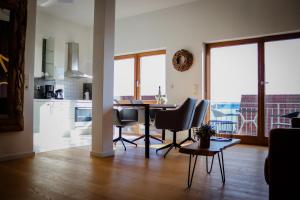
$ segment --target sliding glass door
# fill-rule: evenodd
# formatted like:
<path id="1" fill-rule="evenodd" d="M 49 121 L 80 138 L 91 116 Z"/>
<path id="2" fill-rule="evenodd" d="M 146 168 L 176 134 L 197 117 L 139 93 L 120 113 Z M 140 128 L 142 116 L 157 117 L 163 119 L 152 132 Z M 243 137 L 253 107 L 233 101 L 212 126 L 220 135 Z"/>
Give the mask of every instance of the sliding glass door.
<path id="1" fill-rule="evenodd" d="M 206 44 L 206 57 L 205 76 L 206 80 L 205 93 L 206 98 L 211 100 L 211 107 L 209 111 L 209 119 L 211 123 L 220 134 L 241 138 L 243 143 L 256 144 L 267 144 L 267 139 L 270 129 L 282 127 L 291 127 L 291 117 L 299 116 L 300 108 L 300 59 L 299 55 L 300 49 L 300 33 L 289 34 L 264 37 L 233 41 Z"/>
<path id="2" fill-rule="evenodd" d="M 287 40 L 271 41 L 265 43 L 265 76 L 266 80 L 265 113 L 265 135 L 268 136 L 269 130 L 273 128 L 289 128 L 291 125 L 291 118 L 298 116 L 300 109 L 300 39 L 291 39 Z"/>
<path id="3" fill-rule="evenodd" d="M 257 59 L 258 51 L 257 44 L 245 44 L 241 45 L 229 46 L 211 49 L 211 66 L 210 64 L 211 72 L 210 90 L 211 108 L 210 116 L 211 124 L 214 126 L 218 133 L 223 133 L 239 135 L 244 135 L 257 136 L 257 116 L 258 94 L 257 90 L 258 72 Z"/>

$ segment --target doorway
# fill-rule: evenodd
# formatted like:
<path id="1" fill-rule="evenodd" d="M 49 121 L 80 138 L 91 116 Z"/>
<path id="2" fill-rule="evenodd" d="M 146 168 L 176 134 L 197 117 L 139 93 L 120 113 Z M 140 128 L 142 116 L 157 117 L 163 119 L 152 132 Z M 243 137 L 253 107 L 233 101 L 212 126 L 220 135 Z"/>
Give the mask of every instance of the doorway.
<path id="1" fill-rule="evenodd" d="M 34 80 L 34 98 L 33 102 L 34 112 L 33 128 L 34 136 L 34 148 L 35 152 L 42 152 L 81 146 L 87 146 L 91 144 L 92 136 L 92 79 L 93 47 L 94 0 L 88 0 L 84 1 L 37 1 L 35 51 Z M 78 18 L 80 12 L 84 13 Z"/>

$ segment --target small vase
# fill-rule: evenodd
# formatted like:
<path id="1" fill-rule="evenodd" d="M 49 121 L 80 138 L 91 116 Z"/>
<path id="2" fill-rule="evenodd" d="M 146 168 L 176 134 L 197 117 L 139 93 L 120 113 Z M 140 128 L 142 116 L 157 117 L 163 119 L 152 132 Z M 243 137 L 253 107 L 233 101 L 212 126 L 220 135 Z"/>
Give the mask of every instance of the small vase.
<path id="1" fill-rule="evenodd" d="M 208 149 L 210 146 L 210 136 L 205 136 L 207 137 L 202 137 L 200 140 L 200 148 L 204 149 Z"/>

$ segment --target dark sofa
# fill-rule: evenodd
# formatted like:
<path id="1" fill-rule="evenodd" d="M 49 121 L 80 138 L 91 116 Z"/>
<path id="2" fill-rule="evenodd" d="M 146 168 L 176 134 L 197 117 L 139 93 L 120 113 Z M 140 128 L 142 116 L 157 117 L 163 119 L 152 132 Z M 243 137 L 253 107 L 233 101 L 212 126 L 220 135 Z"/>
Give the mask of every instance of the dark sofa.
<path id="1" fill-rule="evenodd" d="M 270 131 L 269 144 L 269 153 L 265 163 L 265 176 L 266 180 L 269 185 L 269 200 L 280 199 L 284 200 L 287 199 L 300 199 L 299 179 L 300 177 L 300 118 L 293 118 L 292 121 L 292 128 L 286 129 L 273 129 Z"/>

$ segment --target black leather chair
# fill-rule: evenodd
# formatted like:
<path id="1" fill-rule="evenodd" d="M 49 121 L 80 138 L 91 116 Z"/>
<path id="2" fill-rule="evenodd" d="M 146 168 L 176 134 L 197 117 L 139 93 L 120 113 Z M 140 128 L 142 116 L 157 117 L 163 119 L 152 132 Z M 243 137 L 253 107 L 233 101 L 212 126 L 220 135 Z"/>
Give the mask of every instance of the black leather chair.
<path id="1" fill-rule="evenodd" d="M 189 141 L 197 142 L 192 138 L 192 129 L 197 127 L 201 127 L 206 116 L 207 110 L 208 110 L 209 102 L 208 100 L 201 100 L 199 104 L 196 106 L 194 116 L 192 123 L 191 129 L 189 129 L 188 136 L 185 140 L 184 140 L 178 145 L 181 145 L 186 142 Z"/>
<path id="2" fill-rule="evenodd" d="M 149 112 L 150 120 L 150 124 L 153 124 L 155 120 L 155 116 L 157 112 L 161 110 L 162 109 L 150 109 Z M 138 109 L 138 119 L 139 123 L 144 124 L 145 122 L 145 111 L 140 109 Z M 129 101 L 133 104 L 143 104 L 143 101 L 141 100 L 131 100 Z M 152 135 L 149 135 L 149 137 L 155 140 L 159 141 L 163 143 L 163 140 L 160 139 Z M 143 135 L 131 141 L 134 142 L 141 139 L 145 138 L 145 135 Z"/>
<path id="3" fill-rule="evenodd" d="M 172 148 L 178 148 L 182 147 L 178 144 L 177 145 L 176 136 L 177 132 L 190 129 L 191 127 L 195 109 L 196 101 L 195 99 L 188 98 L 180 107 L 174 110 L 166 110 L 158 111 L 156 114 L 155 125 L 157 129 L 164 129 L 169 130 L 173 132 L 173 141 L 172 143 L 160 148 L 155 151 L 157 152 L 163 149 L 168 148 L 168 149 L 164 155 L 165 158 Z"/>
<path id="4" fill-rule="evenodd" d="M 124 148 L 126 152 L 126 147 L 124 143 L 125 142 L 132 144 L 136 146 L 137 146 L 137 144 L 133 142 L 126 139 L 127 138 L 122 137 L 122 128 L 126 126 L 130 126 L 138 123 L 138 114 L 137 110 L 133 109 L 125 108 L 120 110 L 116 109 L 113 109 L 113 123 L 115 126 L 119 128 L 119 136 L 115 139 L 112 141 L 116 144 L 119 141 L 121 141 L 124 147 Z"/>

